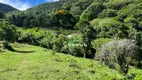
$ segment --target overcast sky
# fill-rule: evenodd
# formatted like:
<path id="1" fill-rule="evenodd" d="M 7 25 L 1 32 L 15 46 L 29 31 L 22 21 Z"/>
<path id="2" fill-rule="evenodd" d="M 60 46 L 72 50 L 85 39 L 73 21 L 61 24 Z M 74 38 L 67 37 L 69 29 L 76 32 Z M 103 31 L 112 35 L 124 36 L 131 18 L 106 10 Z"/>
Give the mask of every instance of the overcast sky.
<path id="1" fill-rule="evenodd" d="M 34 6 L 42 3 L 47 2 L 60 1 L 58 0 L 0 0 L 0 3 L 3 3 L 11 5 L 11 6 L 20 10 L 26 10 L 26 9 Z"/>

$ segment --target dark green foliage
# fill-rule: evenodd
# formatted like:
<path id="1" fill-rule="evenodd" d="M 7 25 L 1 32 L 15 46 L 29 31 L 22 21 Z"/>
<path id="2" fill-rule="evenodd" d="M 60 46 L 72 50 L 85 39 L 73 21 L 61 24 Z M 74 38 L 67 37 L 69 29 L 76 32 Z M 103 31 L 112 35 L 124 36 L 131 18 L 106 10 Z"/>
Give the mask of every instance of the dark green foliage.
<path id="1" fill-rule="evenodd" d="M 82 35 L 82 40 L 83 44 L 87 45 L 85 46 L 83 46 L 83 48 L 85 52 L 84 53 L 84 57 L 86 57 L 93 58 L 95 53 L 92 53 L 91 51 L 92 45 L 91 44 L 92 40 L 96 39 L 96 30 L 92 27 L 91 27 L 89 22 L 87 21 L 81 21 L 80 24 L 81 22 L 80 27 L 80 31 Z"/>
<path id="2" fill-rule="evenodd" d="M 5 16 L 5 14 L 4 13 L 0 11 L 0 18 L 4 18 Z"/>
<path id="3" fill-rule="evenodd" d="M 41 5 L 36 6 L 25 11 L 19 12 L 14 12 L 9 14 L 10 19 L 9 17 L 10 23 L 11 23 L 21 27 L 37 27 L 52 28 L 57 26 L 52 25 L 55 23 L 51 23 L 55 20 L 54 19 L 53 17 L 57 11 L 62 9 L 69 10 L 70 10 L 70 5 L 71 7 L 72 3 L 76 2 L 78 0 L 59 0 L 61 1 L 53 2 L 45 3 Z M 71 22 L 71 24 L 69 24 L 67 23 L 68 26 L 71 26 L 75 24 L 76 23 L 72 23 L 72 20 L 68 22 Z M 13 18 L 13 15 L 15 16 L 15 18 Z M 69 3 L 68 5 L 66 4 Z M 12 16 L 11 14 L 13 14 Z M 69 17 L 71 17 L 70 15 Z M 66 19 L 68 19 L 67 17 Z"/>
<path id="4" fill-rule="evenodd" d="M 122 7 L 129 4 L 134 2 L 134 0 L 118 0 L 120 1 L 116 0 L 112 0 L 114 1 L 110 1 L 104 5 L 108 8 L 109 8 L 117 10 L 121 9 Z"/>
<path id="5" fill-rule="evenodd" d="M 137 45 L 141 46 L 142 49 L 142 32 L 138 32 L 136 35 L 135 40 L 137 41 Z"/>
<path id="6" fill-rule="evenodd" d="M 12 42 L 16 41 L 17 36 L 18 36 L 16 28 L 14 25 L 10 25 L 10 24 L 4 22 L 0 22 L 0 40 L 9 41 L 7 42 Z"/>
<path id="7" fill-rule="evenodd" d="M 72 3 L 74 3 L 78 1 L 79 0 L 59 0 L 61 1 L 65 4 L 62 5 L 62 8 L 69 11 L 71 8 L 72 7 Z"/>
<path id="8" fill-rule="evenodd" d="M 18 10 L 14 8 L 13 7 L 6 4 L 0 3 L 0 11 L 5 12 L 10 12 Z"/>
<path id="9" fill-rule="evenodd" d="M 97 38 L 114 38 L 112 37 L 121 38 L 127 38 L 129 33 L 129 27 L 128 27 L 124 24 L 120 22 L 117 21 L 117 20 L 110 18 L 105 18 L 103 19 L 96 19 L 92 21 L 92 24 L 96 30 L 97 34 Z M 94 23 L 95 21 L 95 25 Z"/>
<path id="10" fill-rule="evenodd" d="M 97 16 L 103 9 L 103 8 L 102 4 L 97 2 L 98 3 L 93 3 L 89 6 L 88 6 L 86 10 L 84 10 L 84 11 L 80 17 L 80 20 L 85 20 L 89 21 L 92 20 L 97 17 Z"/>
<path id="11" fill-rule="evenodd" d="M 9 19 L 9 21 L 10 23 L 20 27 L 23 27 L 23 22 L 26 17 L 26 15 L 22 14 L 20 15 L 16 15 L 18 16 L 12 15 Z"/>
<path id="12" fill-rule="evenodd" d="M 78 0 L 77 2 L 73 4 L 70 10 L 70 12 L 74 15 L 81 15 L 82 12 L 91 4 L 92 4 L 93 0 Z"/>
<path id="13" fill-rule="evenodd" d="M 113 17 L 117 16 L 117 11 L 112 9 L 104 9 L 98 16 L 99 18 L 112 17 Z"/>
<path id="14" fill-rule="evenodd" d="M 130 4 L 129 5 L 124 7 L 119 11 L 118 12 L 118 16 L 120 21 L 122 22 L 126 22 L 126 23 L 130 25 L 128 26 L 131 26 L 135 28 L 139 31 L 142 31 L 141 21 L 142 19 L 142 13 L 141 15 L 142 11 L 141 9 L 142 9 L 141 5 L 142 5 L 141 1 L 140 3 Z"/>
<path id="15" fill-rule="evenodd" d="M 58 51 L 56 52 L 61 52 L 62 48 L 66 43 L 67 39 L 67 37 L 61 34 L 62 35 L 60 35 L 56 38 L 53 40 L 53 50 Z"/>
<path id="16" fill-rule="evenodd" d="M 53 19 L 52 24 L 57 27 L 59 28 L 68 29 L 73 29 L 76 23 L 75 19 L 72 15 L 72 13 L 71 15 L 68 11 L 64 10 L 60 10 L 56 12 L 55 16 L 53 16 Z"/>

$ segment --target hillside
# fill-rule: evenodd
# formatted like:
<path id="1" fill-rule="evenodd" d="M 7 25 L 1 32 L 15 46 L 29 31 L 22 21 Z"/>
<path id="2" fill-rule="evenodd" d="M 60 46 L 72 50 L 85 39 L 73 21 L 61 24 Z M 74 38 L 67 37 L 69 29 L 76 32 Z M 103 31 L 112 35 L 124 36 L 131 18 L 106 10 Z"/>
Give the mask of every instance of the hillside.
<path id="1" fill-rule="evenodd" d="M 54 2 L 44 3 L 26 10 L 27 11 L 17 11 L 6 13 L 6 17 L 2 12 L 2 20 L 0 20 L 0 41 L 4 42 L 0 47 L 0 77 L 2 80 L 9 79 L 9 78 L 13 80 L 17 79 L 30 80 L 43 80 L 47 79 L 52 80 L 142 80 L 142 17 L 142 0 L 61 0 Z M 12 48 L 11 46 L 9 43 L 12 43 Z"/>
<path id="2" fill-rule="evenodd" d="M 6 4 L 0 3 L 0 11 L 4 12 L 5 13 L 10 12 L 18 10 L 16 9 L 11 6 Z"/>
<path id="3" fill-rule="evenodd" d="M 138 25 L 138 28 L 136 29 L 141 29 L 141 22 L 140 24 L 141 18 L 140 20 L 141 14 L 141 5 L 142 1 L 140 0 L 132 1 L 134 0 L 129 0 L 127 1 L 123 0 L 119 1 L 115 0 L 111 1 L 107 0 L 99 1 L 101 0 L 59 0 L 61 1 L 46 3 L 42 4 L 29 9 L 23 12 L 17 12 L 9 13 L 7 17 L 12 16 L 10 18 L 11 23 L 12 23 L 18 26 L 25 27 L 36 27 L 53 28 L 53 27 L 62 28 L 62 23 L 58 22 L 58 19 L 56 19 L 56 12 L 58 12 L 60 10 L 67 10 L 73 17 L 74 22 L 73 23 L 69 23 L 72 21 L 68 21 L 63 24 L 67 23 L 72 24 L 73 24 L 72 28 L 74 28 L 75 24 L 82 20 L 91 21 L 92 25 L 93 26 L 95 19 L 102 19 L 102 20 L 106 18 L 110 19 L 114 19 L 115 21 L 120 22 L 126 24 L 123 22 L 130 22 L 126 20 L 132 19 L 136 18 L 135 19 L 137 23 L 133 23 L 133 25 Z M 138 14 L 133 14 L 136 13 Z M 14 16 L 11 15 L 16 15 Z M 67 18 L 69 18 L 68 16 Z M 133 10 L 135 11 L 132 11 Z M 77 28 L 77 25 L 76 26 Z"/>
<path id="4" fill-rule="evenodd" d="M 0 54 L 0 79 L 3 80 L 17 80 L 15 79 L 24 80 L 46 80 L 44 79 L 51 80 L 79 80 L 106 80 L 119 79 L 123 79 L 125 78 L 122 74 L 115 70 L 111 69 L 108 68 L 96 61 L 88 59 L 74 57 L 70 55 L 66 55 L 58 53 L 54 53 L 52 50 L 48 50 L 44 48 L 42 48 L 35 46 L 31 46 L 31 45 L 15 43 L 16 44 L 13 44 L 14 49 L 19 50 L 16 52 L 11 52 L 7 50 L 6 51 L 6 52 Z M 129 73 L 129 77 L 132 79 L 139 80 L 141 79 L 140 74 L 141 71 L 142 73 L 142 70 L 136 69 L 131 68 Z M 132 74 L 136 75 L 133 78 Z"/>

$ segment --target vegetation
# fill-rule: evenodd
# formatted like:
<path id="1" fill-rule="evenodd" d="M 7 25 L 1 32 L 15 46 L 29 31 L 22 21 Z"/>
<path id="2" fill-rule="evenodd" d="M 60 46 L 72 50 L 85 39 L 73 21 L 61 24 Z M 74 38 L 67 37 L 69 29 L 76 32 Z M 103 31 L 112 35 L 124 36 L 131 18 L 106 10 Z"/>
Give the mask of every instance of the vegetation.
<path id="1" fill-rule="evenodd" d="M 60 10 L 56 12 L 55 15 L 54 17 L 53 15 L 53 20 L 52 24 L 55 24 L 53 26 L 60 28 L 67 29 L 73 29 L 73 27 L 74 27 L 76 23 L 75 19 L 72 15 L 72 13 L 71 15 L 68 11 L 64 10 Z"/>
<path id="2" fill-rule="evenodd" d="M 4 22 L 0 22 L 0 40 L 11 42 L 17 41 L 16 40 L 16 39 L 18 35 L 16 31 L 16 27 L 14 25 L 10 25 Z"/>
<path id="3" fill-rule="evenodd" d="M 0 11 L 1 11 L 5 13 L 10 12 L 18 10 L 14 8 L 13 7 L 6 4 L 0 3 Z"/>
<path id="4" fill-rule="evenodd" d="M 1 61 L 0 66 L 5 66 L 2 68 L 0 68 L 0 79 L 8 79 L 10 78 L 5 76 L 13 74 L 13 77 L 10 79 L 29 79 L 33 80 L 48 79 L 68 79 L 74 80 L 78 79 L 85 80 L 104 80 L 108 79 L 113 80 L 141 80 L 142 56 L 142 1 L 140 0 L 106 0 L 61 0 L 54 2 L 46 3 L 36 6 L 25 11 L 17 11 L 6 13 L 0 12 L 0 30 L 0 41 L 6 41 L 5 44 L 0 43 L 0 59 Z M 72 56 L 80 57 L 81 58 L 76 58 Z M 14 44 L 14 42 L 18 42 L 18 44 Z M 12 47 L 9 43 L 13 43 Z M 20 64 L 20 67 L 15 67 Z M 26 54 L 19 54 L 21 53 L 28 53 Z M 27 54 L 31 52 L 33 54 Z M 26 44 L 31 44 L 29 45 L 24 45 Z M 7 59 L 5 62 L 5 57 Z M 29 75 L 28 77 L 27 72 Z M 6 65 L 9 64 L 9 66 Z"/>
<path id="5" fill-rule="evenodd" d="M 6 15 L 2 12 L 0 12 L 0 18 L 4 18 L 5 16 Z"/>
<path id="6" fill-rule="evenodd" d="M 126 74 L 128 73 L 129 65 L 134 64 L 136 64 L 136 61 L 139 61 L 137 62 L 138 64 L 136 65 L 142 65 L 138 63 L 141 61 L 141 57 L 140 57 L 141 55 L 139 47 L 136 45 L 135 41 L 129 40 L 124 39 L 126 40 L 117 41 L 113 41 L 109 43 L 105 44 L 107 45 L 102 46 L 101 51 L 100 49 L 100 54 L 98 54 L 98 57 L 102 62 L 110 67 L 115 68 L 117 67 L 117 63 L 120 67 L 120 70 Z M 135 63 L 132 62 L 135 61 Z"/>
<path id="7" fill-rule="evenodd" d="M 93 60 L 83 58 L 79 58 L 68 55 L 66 55 L 58 53 L 53 54 L 53 51 L 43 48 L 35 46 L 33 46 L 25 44 L 14 43 L 12 45 L 15 50 L 18 50 L 18 52 L 11 52 L 7 50 L 4 52 L 0 54 L 0 67 L 1 65 L 0 72 L 0 79 L 8 79 L 13 80 L 18 79 L 23 80 L 27 79 L 34 80 L 53 79 L 52 80 L 62 79 L 66 79 L 70 80 L 75 79 L 73 80 L 79 79 L 83 80 L 104 79 L 102 80 L 109 79 L 129 79 L 140 80 L 141 78 L 141 74 L 142 70 L 138 69 L 134 69 L 133 67 L 130 67 L 129 75 L 125 77 L 116 70 L 112 69 L 110 69 L 107 67 L 102 65 L 98 62 Z M 24 47 L 24 51 L 23 49 Z"/>

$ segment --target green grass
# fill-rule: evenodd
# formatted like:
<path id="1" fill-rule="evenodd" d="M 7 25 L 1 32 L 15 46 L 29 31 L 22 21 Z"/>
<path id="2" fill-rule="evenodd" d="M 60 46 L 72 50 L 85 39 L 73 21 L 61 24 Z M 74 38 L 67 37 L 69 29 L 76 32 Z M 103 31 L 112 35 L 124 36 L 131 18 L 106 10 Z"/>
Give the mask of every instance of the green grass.
<path id="1" fill-rule="evenodd" d="M 19 51 L 15 52 L 6 51 L 2 53 L 0 53 L 0 80 L 107 80 L 118 79 L 118 80 L 124 77 L 122 74 L 121 74 L 116 70 L 110 69 L 105 66 L 102 65 L 98 62 L 94 60 L 87 59 L 74 57 L 70 55 L 60 54 L 62 53 L 55 53 L 54 55 L 54 52 L 50 50 L 47 50 L 47 49 L 35 46 L 33 46 L 25 44 L 20 44 L 16 43 L 11 46 L 15 47 L 13 48 Z M 139 70 L 131 69 L 131 72 L 136 73 L 140 73 L 141 70 Z M 141 79 L 139 76 L 137 77 Z M 139 80 L 138 78 L 137 80 Z"/>

